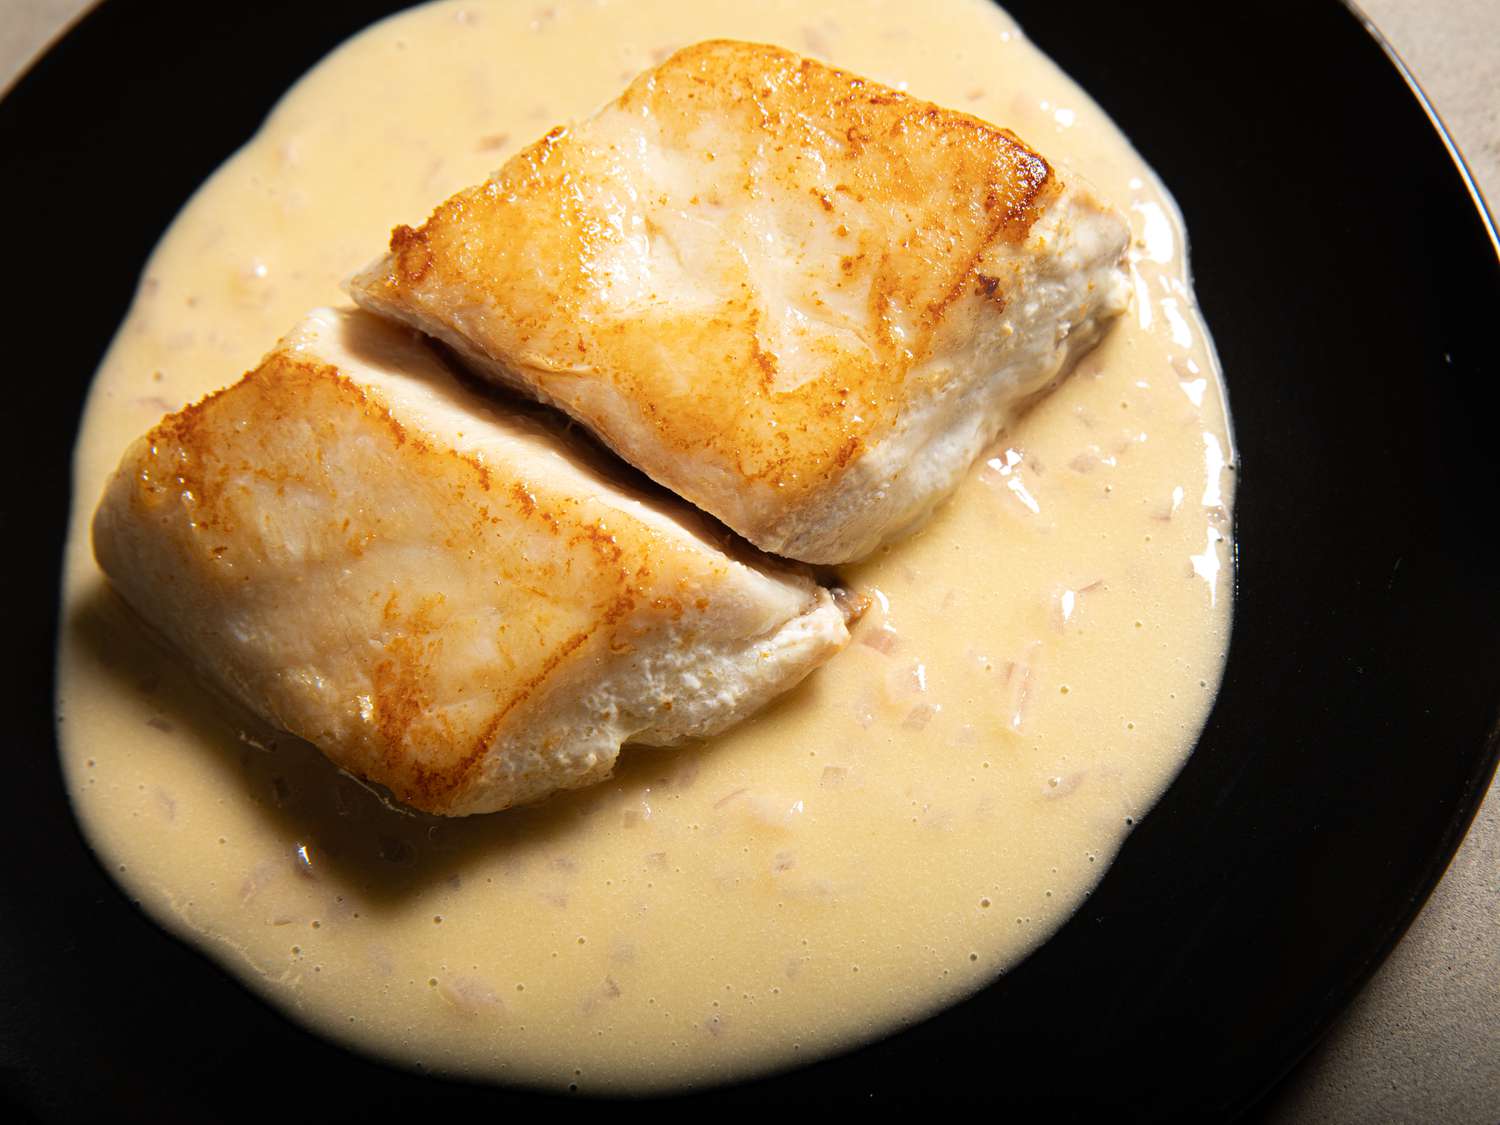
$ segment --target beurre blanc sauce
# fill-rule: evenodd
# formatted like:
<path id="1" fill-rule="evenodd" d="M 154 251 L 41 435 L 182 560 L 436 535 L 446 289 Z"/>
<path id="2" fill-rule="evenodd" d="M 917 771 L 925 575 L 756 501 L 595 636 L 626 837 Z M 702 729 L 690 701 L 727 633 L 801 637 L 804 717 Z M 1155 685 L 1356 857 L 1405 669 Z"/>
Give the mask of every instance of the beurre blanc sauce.
<path id="1" fill-rule="evenodd" d="M 984 986 L 1046 939 L 1079 905 L 1191 752 L 1220 680 L 1230 626 L 1232 446 L 1218 367 L 1189 285 L 1183 229 L 1169 196 L 1110 120 L 996 8 L 979 0 L 871 3 L 865 0 L 470 1 L 422 6 L 370 28 L 334 52 L 287 93 L 259 134 L 200 189 L 159 244 L 91 392 L 77 448 L 57 693 L 63 765 L 76 811 L 99 858 L 148 913 L 293 1017 L 334 1039 L 407 1066 L 585 1092 L 675 1089 L 780 1069 L 888 1033 Z M 709 744 L 669 751 L 627 747 L 613 781 L 530 808 L 448 822 L 392 807 L 295 738 L 265 729 L 212 695 L 111 596 L 89 550 L 88 521 L 126 444 L 168 412 L 234 380 L 311 306 L 341 302 L 340 281 L 381 252 L 392 225 L 413 222 L 555 124 L 584 117 L 676 47 L 711 36 L 775 42 L 1008 127 L 1128 214 L 1134 233 L 1135 306 L 1073 375 L 1017 423 L 921 532 L 842 573 L 874 602 L 849 649 L 779 703 Z"/>

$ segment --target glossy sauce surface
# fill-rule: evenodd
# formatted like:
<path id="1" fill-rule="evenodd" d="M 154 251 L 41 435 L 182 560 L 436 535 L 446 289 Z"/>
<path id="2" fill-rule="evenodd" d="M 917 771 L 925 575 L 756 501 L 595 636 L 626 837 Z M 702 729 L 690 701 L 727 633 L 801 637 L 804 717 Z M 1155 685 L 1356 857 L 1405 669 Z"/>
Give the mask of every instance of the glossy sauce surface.
<path id="1" fill-rule="evenodd" d="M 1213 699 L 1229 634 L 1231 443 L 1216 364 L 1187 282 L 1182 229 L 1169 198 L 1109 120 L 994 8 L 977 0 L 772 2 L 496 3 L 421 7 L 370 29 L 325 60 L 285 98 L 259 136 L 204 185 L 159 246 L 91 395 L 79 443 L 58 682 L 64 768 L 79 816 L 102 860 L 146 910 L 297 1018 L 336 1038 L 404 1064 L 567 1089 L 660 1089 L 766 1071 L 871 1038 L 981 987 L 1044 940 L 1083 901 L 1129 832 L 1185 762 Z M 238 377 L 310 306 L 340 301 L 339 282 L 378 254 L 392 225 L 413 222 L 556 123 L 584 116 L 673 48 L 716 35 L 778 43 L 1006 126 L 1128 213 L 1135 235 L 1136 306 L 1061 388 L 1025 416 L 920 533 L 843 573 L 876 602 L 849 650 L 768 711 L 708 745 L 677 750 L 628 749 L 612 782 L 526 810 L 449 822 L 392 809 L 304 744 L 259 727 L 212 696 L 110 596 L 88 550 L 87 519 L 124 447 L 163 415 Z"/>

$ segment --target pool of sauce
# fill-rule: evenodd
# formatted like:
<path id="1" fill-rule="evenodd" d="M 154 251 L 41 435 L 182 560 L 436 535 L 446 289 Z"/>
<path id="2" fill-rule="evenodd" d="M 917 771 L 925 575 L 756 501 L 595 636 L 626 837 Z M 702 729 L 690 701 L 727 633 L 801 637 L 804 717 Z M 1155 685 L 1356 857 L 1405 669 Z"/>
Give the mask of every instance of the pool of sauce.
<path id="1" fill-rule="evenodd" d="M 57 693 L 64 770 L 76 811 L 99 858 L 148 913 L 300 1022 L 399 1064 L 508 1082 L 596 1091 L 681 1089 L 783 1068 L 880 1036 L 981 988 L 1041 944 L 1079 905 L 1192 751 L 1221 675 L 1230 624 L 1232 445 L 1220 373 L 1190 288 L 1182 227 L 1170 197 L 1101 109 L 1033 47 L 1001 10 L 979 0 L 874 3 L 858 0 L 497 1 L 424 5 L 372 27 L 337 50 L 290 90 L 255 138 L 204 185 L 161 240 L 92 390 L 77 448 Z M 333 769 L 311 746 L 264 728 L 215 697 L 112 598 L 89 550 L 88 519 L 125 446 L 163 415 L 235 379 L 311 306 L 342 301 L 339 282 L 379 253 L 393 224 L 412 223 L 557 123 L 584 117 L 676 47 L 711 36 L 774 42 L 1007 126 L 1127 213 L 1133 229 L 1134 308 L 1056 392 L 1018 421 L 921 532 L 842 573 L 874 602 L 848 650 L 773 707 L 709 744 L 668 751 L 628 747 L 613 781 L 527 809 L 454 821 L 410 814 Z"/>

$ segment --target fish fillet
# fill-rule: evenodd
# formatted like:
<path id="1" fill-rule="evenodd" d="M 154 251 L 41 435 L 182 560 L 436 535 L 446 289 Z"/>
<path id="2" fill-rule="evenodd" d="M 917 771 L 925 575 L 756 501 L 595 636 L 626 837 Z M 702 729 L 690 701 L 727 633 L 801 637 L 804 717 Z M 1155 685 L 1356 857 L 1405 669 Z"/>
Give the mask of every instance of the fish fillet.
<path id="1" fill-rule="evenodd" d="M 1005 130 L 779 49 L 715 40 L 686 48 L 636 79 L 619 98 L 582 125 L 554 130 L 483 183 L 449 198 L 420 229 L 395 228 L 389 254 L 349 283 L 356 302 L 443 339 L 478 371 L 568 412 L 641 470 L 768 551 L 819 564 L 855 560 L 923 518 L 1022 406 L 1064 373 L 1129 301 L 1124 259 L 1129 231 L 1121 216 Z"/>
<path id="2" fill-rule="evenodd" d="M 499 809 L 607 778 L 623 741 L 665 745 L 716 732 L 796 683 L 848 641 L 844 618 L 827 591 L 805 576 L 747 551 L 727 555 L 699 514 L 676 500 L 651 500 L 610 478 L 546 426 L 469 391 L 407 330 L 362 313 L 322 310 L 312 314 L 241 382 L 165 419 L 127 452 L 94 517 L 96 558 L 125 600 L 228 692 L 262 716 L 315 744 L 340 767 L 386 785 L 402 802 L 453 816 Z"/>

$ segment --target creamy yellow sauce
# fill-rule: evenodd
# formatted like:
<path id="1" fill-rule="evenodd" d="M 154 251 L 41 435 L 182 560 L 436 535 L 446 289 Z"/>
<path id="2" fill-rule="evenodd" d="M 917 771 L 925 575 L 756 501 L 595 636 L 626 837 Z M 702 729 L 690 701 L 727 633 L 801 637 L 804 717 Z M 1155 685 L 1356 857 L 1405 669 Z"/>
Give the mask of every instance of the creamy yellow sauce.
<path id="1" fill-rule="evenodd" d="M 162 241 L 92 390 L 79 439 L 59 669 L 62 758 L 76 810 L 99 857 L 148 912 L 293 1016 L 336 1039 L 400 1063 L 508 1081 L 595 1090 L 676 1088 L 781 1068 L 887 1033 L 983 986 L 1035 948 L 1075 910 L 1190 753 L 1216 690 L 1229 633 L 1231 443 L 1216 362 L 1188 284 L 1182 230 L 1170 198 L 1100 109 L 983 0 L 837 0 L 470 3 L 423 6 L 371 28 L 335 52 L 288 93 L 257 137 L 202 187 Z M 299 741 L 261 728 L 211 695 L 113 601 L 91 556 L 87 521 L 126 444 L 164 414 L 235 379 L 311 306 L 340 301 L 339 282 L 381 251 L 393 224 L 414 221 L 556 123 L 585 116 L 675 47 L 715 35 L 778 43 L 1008 126 L 1128 213 L 1135 235 L 1136 306 L 1066 383 L 1021 420 L 921 533 L 844 573 L 877 602 L 849 649 L 776 706 L 708 745 L 672 751 L 628 748 L 612 782 L 529 809 L 448 822 L 391 808 Z"/>

